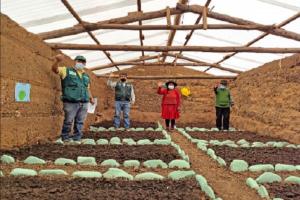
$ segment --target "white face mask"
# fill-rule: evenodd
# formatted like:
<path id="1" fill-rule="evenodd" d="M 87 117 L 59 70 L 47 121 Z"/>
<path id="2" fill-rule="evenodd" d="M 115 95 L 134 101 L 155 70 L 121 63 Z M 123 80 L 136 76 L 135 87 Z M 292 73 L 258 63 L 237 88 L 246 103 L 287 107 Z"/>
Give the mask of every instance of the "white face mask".
<path id="1" fill-rule="evenodd" d="M 224 89 L 226 88 L 226 86 L 221 84 L 219 87 L 219 88 Z"/>
<path id="2" fill-rule="evenodd" d="M 169 89 L 171 90 L 175 88 L 175 86 L 173 85 L 169 85 L 168 88 Z"/>
<path id="3" fill-rule="evenodd" d="M 85 69 L 84 68 L 85 66 L 86 65 L 80 62 L 76 62 L 75 64 L 75 68 L 79 70 Z"/>

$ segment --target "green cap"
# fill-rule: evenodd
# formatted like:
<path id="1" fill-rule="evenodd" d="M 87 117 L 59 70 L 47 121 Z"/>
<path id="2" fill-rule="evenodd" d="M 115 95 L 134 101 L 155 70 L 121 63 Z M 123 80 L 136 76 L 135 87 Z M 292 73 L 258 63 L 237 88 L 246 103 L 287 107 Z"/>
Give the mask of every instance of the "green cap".
<path id="1" fill-rule="evenodd" d="M 75 60 L 82 61 L 86 62 L 86 58 L 83 56 L 79 55 L 75 57 Z"/>

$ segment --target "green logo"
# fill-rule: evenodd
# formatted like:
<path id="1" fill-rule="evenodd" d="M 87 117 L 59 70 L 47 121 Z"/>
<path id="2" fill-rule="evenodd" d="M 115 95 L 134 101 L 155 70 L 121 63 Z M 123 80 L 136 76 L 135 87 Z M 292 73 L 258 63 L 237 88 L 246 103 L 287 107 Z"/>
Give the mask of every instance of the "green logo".
<path id="1" fill-rule="evenodd" d="M 24 100 L 26 96 L 26 92 L 24 90 L 20 90 L 18 96 L 20 100 Z"/>

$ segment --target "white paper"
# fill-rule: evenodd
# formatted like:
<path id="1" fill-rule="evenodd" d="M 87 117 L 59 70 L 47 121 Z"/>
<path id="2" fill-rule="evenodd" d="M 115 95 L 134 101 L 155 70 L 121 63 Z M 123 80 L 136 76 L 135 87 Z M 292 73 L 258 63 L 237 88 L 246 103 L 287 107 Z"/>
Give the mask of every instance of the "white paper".
<path id="1" fill-rule="evenodd" d="M 93 98 L 94 100 L 94 104 L 91 104 L 89 101 L 88 106 L 88 111 L 86 112 L 93 114 L 95 111 L 97 104 L 97 98 Z"/>

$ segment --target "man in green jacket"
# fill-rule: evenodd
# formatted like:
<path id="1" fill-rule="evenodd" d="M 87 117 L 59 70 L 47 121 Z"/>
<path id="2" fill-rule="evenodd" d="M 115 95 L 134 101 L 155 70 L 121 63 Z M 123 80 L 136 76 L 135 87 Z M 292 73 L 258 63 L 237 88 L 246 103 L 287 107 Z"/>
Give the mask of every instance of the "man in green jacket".
<path id="1" fill-rule="evenodd" d="M 61 134 L 61 138 L 63 142 L 69 142 L 71 139 L 76 142 L 80 142 L 82 135 L 82 130 L 83 126 L 87 113 L 88 102 L 94 103 L 92 95 L 90 89 L 90 79 L 89 74 L 85 73 L 84 68 L 86 64 L 86 59 L 82 56 L 76 56 L 75 61 L 75 65 L 70 67 L 63 66 L 59 67 L 57 64 L 63 60 L 63 55 L 59 54 L 60 55 L 55 56 L 55 62 L 52 67 L 52 71 L 60 76 L 61 80 L 62 94 L 61 98 L 63 102 L 64 117 L 64 121 Z M 73 134 L 72 138 L 70 135 L 70 134 L 74 122 Z"/>
<path id="2" fill-rule="evenodd" d="M 229 130 L 230 108 L 230 107 L 234 105 L 233 100 L 231 96 L 230 91 L 227 87 L 228 84 L 226 80 L 221 80 L 220 84 L 214 87 L 214 91 L 216 96 L 216 101 L 215 105 L 216 109 L 216 127 L 221 131 L 223 127 L 223 130 Z"/>

